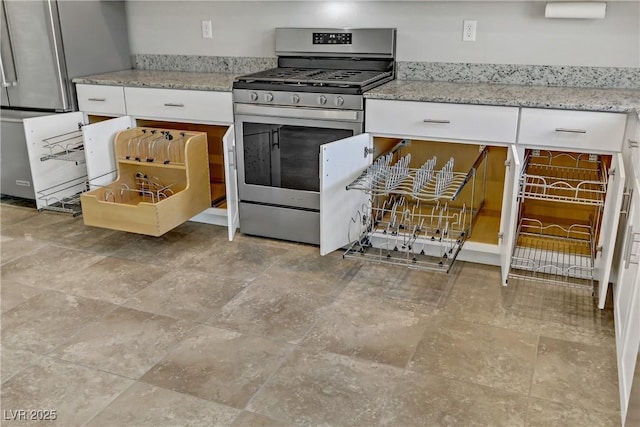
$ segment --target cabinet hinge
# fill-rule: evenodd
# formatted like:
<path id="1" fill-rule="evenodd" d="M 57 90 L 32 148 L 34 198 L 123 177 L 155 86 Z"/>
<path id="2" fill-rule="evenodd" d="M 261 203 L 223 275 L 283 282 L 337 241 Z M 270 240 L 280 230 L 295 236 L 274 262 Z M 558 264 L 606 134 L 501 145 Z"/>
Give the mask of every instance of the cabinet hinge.
<path id="1" fill-rule="evenodd" d="M 503 239 L 504 235 L 502 232 L 499 232 L 498 235 L 498 239 L 501 240 Z"/>
<path id="2" fill-rule="evenodd" d="M 374 148 L 364 147 L 364 155 L 365 159 L 369 154 L 371 154 L 373 155 L 375 151 Z"/>
<path id="3" fill-rule="evenodd" d="M 610 177 L 614 176 L 616 171 L 615 168 L 610 168 L 608 172 L 608 176 Z"/>
<path id="4" fill-rule="evenodd" d="M 511 161 L 509 160 L 505 160 L 504 164 L 506 168 L 507 167 L 511 167 Z"/>
<path id="5" fill-rule="evenodd" d="M 628 143 L 629 148 L 635 148 L 639 146 L 639 141 L 634 140 L 630 139 L 629 138 Z"/>
<path id="6" fill-rule="evenodd" d="M 603 249 L 603 246 L 597 246 L 596 248 L 596 252 L 602 253 Z"/>

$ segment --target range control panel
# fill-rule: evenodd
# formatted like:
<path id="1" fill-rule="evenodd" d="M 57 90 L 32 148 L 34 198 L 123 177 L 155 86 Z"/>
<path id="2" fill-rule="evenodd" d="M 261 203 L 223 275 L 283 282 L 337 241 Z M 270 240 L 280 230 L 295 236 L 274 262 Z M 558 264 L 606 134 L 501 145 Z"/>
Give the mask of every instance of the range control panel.
<path id="1" fill-rule="evenodd" d="M 318 44 L 321 45 L 333 44 L 348 45 L 352 44 L 352 33 L 343 33 L 313 32 L 313 44 L 316 45 Z"/>

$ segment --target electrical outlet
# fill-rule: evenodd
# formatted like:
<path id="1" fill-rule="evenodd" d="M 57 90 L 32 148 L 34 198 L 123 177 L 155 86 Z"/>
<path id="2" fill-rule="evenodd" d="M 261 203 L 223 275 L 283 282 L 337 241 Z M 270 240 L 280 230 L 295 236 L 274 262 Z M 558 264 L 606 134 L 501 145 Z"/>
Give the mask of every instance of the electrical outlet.
<path id="1" fill-rule="evenodd" d="M 202 38 L 207 39 L 211 39 L 212 37 L 212 21 L 210 20 L 202 20 L 201 25 L 202 34 Z"/>
<path id="2" fill-rule="evenodd" d="M 476 27 L 477 21 L 473 20 L 464 20 L 463 23 L 463 41 L 476 41 Z"/>

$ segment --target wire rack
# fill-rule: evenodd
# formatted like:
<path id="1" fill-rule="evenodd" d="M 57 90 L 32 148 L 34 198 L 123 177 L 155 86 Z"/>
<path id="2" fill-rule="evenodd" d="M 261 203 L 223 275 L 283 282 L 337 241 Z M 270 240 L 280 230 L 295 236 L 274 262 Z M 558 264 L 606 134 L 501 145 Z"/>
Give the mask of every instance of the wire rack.
<path id="1" fill-rule="evenodd" d="M 39 191 L 37 195 L 38 199 L 44 202 L 44 206 L 39 209 L 73 214 L 73 216 L 79 216 L 82 212 L 80 198 L 81 193 L 87 190 L 87 175 L 69 180 Z"/>
<path id="2" fill-rule="evenodd" d="M 566 227 L 555 224 L 544 224 L 536 219 L 522 218 L 518 226 L 518 236 L 511 259 L 511 268 L 509 277 L 525 279 L 533 279 L 543 282 L 562 284 L 572 286 L 593 288 L 595 249 L 592 225 L 576 224 Z"/>
<path id="3" fill-rule="evenodd" d="M 131 179 L 123 180 L 105 185 L 90 184 L 91 190 L 98 190 L 97 195 L 98 200 L 103 202 L 134 205 L 141 202 L 152 203 L 157 203 L 170 197 L 177 193 L 179 189 L 185 187 L 186 183 L 165 183 L 156 176 L 150 176 L 142 172 L 136 172 Z"/>
<path id="4" fill-rule="evenodd" d="M 81 128 L 83 124 L 78 124 L 79 130 L 57 135 L 49 138 L 43 139 L 43 153 L 40 159 L 41 161 L 54 160 L 70 161 L 78 165 L 86 163 L 84 151 L 84 143 Z"/>
<path id="5" fill-rule="evenodd" d="M 450 158 L 440 169 L 436 170 L 437 156 L 432 157 L 419 168 L 408 168 L 412 158 L 410 153 L 400 158 L 395 164 L 391 164 L 394 155 L 390 153 L 381 157 L 348 186 L 347 189 L 359 190 L 372 195 L 386 195 L 393 194 L 404 195 L 417 200 L 428 201 L 433 201 L 442 199 L 455 200 L 463 188 L 474 176 L 476 164 L 468 173 L 454 172 L 454 158 Z M 487 154 L 486 146 L 481 153 L 476 163 L 482 162 Z"/>
<path id="6" fill-rule="evenodd" d="M 419 201 L 409 202 L 405 196 L 395 196 L 385 200 L 378 206 L 365 205 L 351 219 L 350 238 L 353 242 L 343 256 L 349 258 L 362 259 L 374 262 L 405 266 L 417 269 L 448 272 L 452 266 L 469 234 L 471 217 L 470 210 L 464 204 L 462 208 L 451 208 L 448 203 L 439 201 L 434 204 L 424 204 Z"/>
<path id="7" fill-rule="evenodd" d="M 117 155 L 119 160 L 124 161 L 152 163 L 167 165 L 184 165 L 185 161 L 184 156 L 185 132 L 177 132 L 167 130 L 140 128 L 138 132 L 130 138 L 117 146 Z"/>
<path id="8" fill-rule="evenodd" d="M 576 204 L 603 206 L 607 187 L 608 175 L 600 156 L 587 154 L 553 153 L 548 151 L 532 150 L 525 160 L 524 172 L 520 179 L 520 198 L 555 201 Z"/>

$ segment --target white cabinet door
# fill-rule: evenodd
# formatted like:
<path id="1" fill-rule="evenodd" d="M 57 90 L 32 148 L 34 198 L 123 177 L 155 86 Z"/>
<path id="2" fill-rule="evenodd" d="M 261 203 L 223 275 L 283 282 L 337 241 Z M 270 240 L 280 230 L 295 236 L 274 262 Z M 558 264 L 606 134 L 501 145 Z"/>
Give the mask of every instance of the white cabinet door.
<path id="1" fill-rule="evenodd" d="M 602 248 L 596 260 L 597 272 L 597 278 L 599 285 L 598 305 L 600 309 L 604 309 L 615 248 L 616 236 L 620 217 L 619 213 L 624 193 L 625 175 L 625 168 L 622 154 L 619 153 L 612 156 L 612 163 L 611 168 L 614 173 L 609 175 L 609 179 L 598 243 L 598 246 Z"/>
<path id="2" fill-rule="evenodd" d="M 322 145 L 320 151 L 320 254 L 324 255 L 345 246 L 358 236 L 350 236 L 351 221 L 356 213 L 369 203 L 370 196 L 363 192 L 354 190 L 347 190 L 347 186 L 361 174 L 372 163 L 373 157 L 372 151 L 373 145 L 373 139 L 370 134 L 365 133 L 330 143 Z"/>
<path id="3" fill-rule="evenodd" d="M 235 146 L 235 139 L 234 126 L 230 126 L 222 139 L 223 145 L 223 152 L 225 172 L 226 199 L 229 240 L 232 241 L 239 226 L 238 190 L 237 177 L 237 172 Z"/>
<path id="4" fill-rule="evenodd" d="M 132 120 L 128 115 L 92 124 L 84 124 L 85 116 L 83 112 L 74 112 L 33 118 L 23 120 L 36 200 L 36 204 L 39 210 L 85 191 L 88 180 L 92 180 L 92 184 L 102 185 L 111 182 L 115 177 L 115 161 L 113 149 L 113 139 L 116 133 L 132 126 Z"/>
<path id="5" fill-rule="evenodd" d="M 37 208 L 42 209 L 60 202 L 83 191 L 86 186 L 86 169 L 84 153 L 81 148 L 82 144 L 82 134 L 80 130 L 84 122 L 84 114 L 80 112 L 67 113 L 24 119 L 24 128 Z"/>
<path id="6" fill-rule="evenodd" d="M 634 175 L 631 180 L 632 186 L 631 201 L 625 226 L 620 237 L 623 241 L 621 261 L 618 268 L 618 279 L 614 288 L 614 310 L 616 330 L 616 343 L 620 397 L 620 402 L 622 425 L 624 425 L 629 402 L 634 373 L 636 366 L 637 356 L 640 349 L 640 202 L 640 180 Z"/>
<path id="7" fill-rule="evenodd" d="M 522 162 L 516 146 L 509 146 L 507 157 L 504 188 L 500 230 L 500 252 L 502 279 L 502 285 L 506 286 L 509 272 L 512 252 L 517 229 L 518 203 L 517 199 L 519 190 L 518 180 L 521 174 Z"/>
<path id="8" fill-rule="evenodd" d="M 91 190 L 95 186 L 102 186 L 110 183 L 116 180 L 117 175 L 114 142 L 115 137 L 118 132 L 134 126 L 132 118 L 128 116 L 116 118 L 84 126 L 82 130 L 85 147 L 85 151 L 87 176 Z"/>

